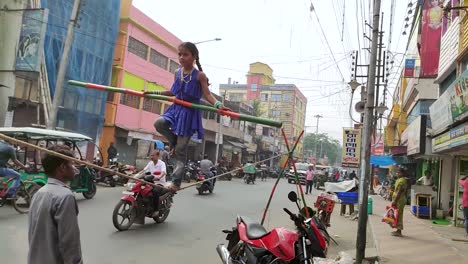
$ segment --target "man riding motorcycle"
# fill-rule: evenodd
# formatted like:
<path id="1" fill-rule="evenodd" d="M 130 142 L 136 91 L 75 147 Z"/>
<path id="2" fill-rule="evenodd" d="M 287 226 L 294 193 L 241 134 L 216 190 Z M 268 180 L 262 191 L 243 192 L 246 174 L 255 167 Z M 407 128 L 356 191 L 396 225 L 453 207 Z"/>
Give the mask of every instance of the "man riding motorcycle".
<path id="1" fill-rule="evenodd" d="M 9 144 L 0 140 L 0 177 L 13 178 L 13 183 L 11 187 L 8 192 L 8 196 L 11 198 L 15 198 L 17 189 L 20 187 L 20 174 L 13 169 L 7 168 L 7 164 L 10 159 L 18 166 L 22 168 L 26 171 L 28 171 L 28 167 L 27 167 L 17 159 L 16 154 L 16 150 Z"/>
<path id="2" fill-rule="evenodd" d="M 200 169 L 201 173 L 207 175 L 207 178 L 211 178 L 214 176 L 212 172 L 211 173 L 210 169 L 215 166 L 214 165 L 211 160 L 208 159 L 208 155 L 204 155 L 204 159 L 200 161 Z M 215 178 L 213 181 L 213 187 L 214 187 L 216 180 Z"/>
<path id="3" fill-rule="evenodd" d="M 143 171 L 150 172 L 154 177 L 154 183 L 157 184 L 165 185 L 166 183 L 166 165 L 163 161 L 159 159 L 160 154 L 161 156 L 161 151 L 159 150 L 155 150 L 151 152 L 150 156 L 151 160 L 146 166 Z M 158 208 L 159 204 L 159 200 L 161 188 L 153 188 L 153 202 L 154 210 L 153 217 L 157 217 L 159 213 Z M 155 176 L 154 172 L 160 172 L 160 174 Z M 143 175 L 139 175 L 140 177 L 144 177 L 144 173 Z"/>

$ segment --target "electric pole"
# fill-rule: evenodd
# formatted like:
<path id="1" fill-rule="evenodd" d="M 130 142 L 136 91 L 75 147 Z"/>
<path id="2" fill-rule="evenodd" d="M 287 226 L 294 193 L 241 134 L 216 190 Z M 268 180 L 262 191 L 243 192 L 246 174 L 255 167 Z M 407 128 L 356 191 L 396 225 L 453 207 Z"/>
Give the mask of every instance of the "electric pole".
<path id="1" fill-rule="evenodd" d="M 74 3 L 69 23 L 66 37 L 60 62 L 60 65 L 58 70 L 57 77 L 51 110 L 47 124 L 48 129 L 56 129 L 57 116 L 59 107 L 63 100 L 65 75 L 67 71 L 69 59 L 69 53 L 73 40 L 74 30 L 78 20 L 79 12 L 81 3 L 80 0 L 75 0 Z"/>
<path id="2" fill-rule="evenodd" d="M 323 116 L 319 114 L 313 116 L 317 119 L 316 128 L 315 139 L 314 154 L 314 155 L 316 159 L 316 163 L 318 163 L 317 153 L 318 137 L 319 123 L 319 119 L 322 118 L 323 118 Z"/>
<path id="3" fill-rule="evenodd" d="M 372 34 L 372 40 L 369 70 L 369 75 L 367 85 L 367 97 L 364 116 L 364 128 L 363 140 L 364 158 L 361 158 L 361 172 L 359 189 L 360 187 L 359 208 L 358 229 L 356 243 L 356 263 L 361 264 L 365 256 L 367 223 L 368 217 L 367 213 L 368 193 L 369 179 L 370 171 L 371 137 L 373 125 L 373 119 L 375 105 L 374 96 L 376 72 L 377 52 L 379 33 L 379 23 L 381 0 L 375 0 L 374 3 L 373 17 Z"/>

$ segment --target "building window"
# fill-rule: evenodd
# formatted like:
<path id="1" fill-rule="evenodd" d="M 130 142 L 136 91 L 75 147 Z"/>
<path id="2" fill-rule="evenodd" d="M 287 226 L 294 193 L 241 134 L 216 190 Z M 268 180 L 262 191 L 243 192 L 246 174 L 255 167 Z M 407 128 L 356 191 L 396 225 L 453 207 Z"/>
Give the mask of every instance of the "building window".
<path id="1" fill-rule="evenodd" d="M 283 95 L 283 102 L 292 102 L 292 95 Z"/>
<path id="2" fill-rule="evenodd" d="M 135 108 L 139 109 L 140 101 L 140 97 L 134 95 L 126 94 L 122 94 L 120 103 L 124 105 L 126 105 Z"/>
<path id="3" fill-rule="evenodd" d="M 170 60 L 170 67 L 169 71 L 172 73 L 175 73 L 180 66 L 179 64 L 172 60 Z"/>
<path id="4" fill-rule="evenodd" d="M 160 115 L 162 106 L 161 102 L 158 101 L 153 99 L 144 98 L 143 101 L 143 110 L 146 111 Z"/>
<path id="5" fill-rule="evenodd" d="M 282 95 L 280 94 L 272 94 L 271 97 L 271 101 L 276 102 L 280 102 L 282 99 Z"/>
<path id="6" fill-rule="evenodd" d="M 33 85 L 32 81 L 25 79 L 17 77 L 16 76 L 15 88 L 15 92 L 14 97 L 34 101 L 38 101 L 38 85 Z"/>
<path id="7" fill-rule="evenodd" d="M 128 51 L 140 57 L 145 60 L 147 60 L 148 50 L 148 46 L 142 42 L 139 41 L 132 37 L 129 37 L 128 46 Z"/>
<path id="8" fill-rule="evenodd" d="M 266 93 L 262 93 L 261 96 L 261 101 L 263 102 L 267 102 L 268 100 L 268 94 Z"/>
<path id="9" fill-rule="evenodd" d="M 229 95 L 229 101 L 234 102 L 242 102 L 243 100 L 244 94 L 242 93 L 231 93 L 227 94 Z"/>
<path id="10" fill-rule="evenodd" d="M 279 117 L 281 113 L 280 114 L 280 110 L 271 110 L 271 116 L 274 117 Z"/>
<path id="11" fill-rule="evenodd" d="M 269 129 L 268 127 L 263 127 L 262 135 L 265 136 L 270 136 Z"/>
<path id="12" fill-rule="evenodd" d="M 252 92 L 256 92 L 257 90 L 257 84 L 253 83 L 251 85 L 251 90 Z"/>
<path id="13" fill-rule="evenodd" d="M 114 92 L 107 92 L 107 100 L 106 98 L 107 102 L 113 102 L 114 100 Z"/>
<path id="14" fill-rule="evenodd" d="M 167 70 L 168 66 L 168 57 L 165 56 L 153 49 L 151 49 L 150 54 L 150 62 L 166 70 Z"/>

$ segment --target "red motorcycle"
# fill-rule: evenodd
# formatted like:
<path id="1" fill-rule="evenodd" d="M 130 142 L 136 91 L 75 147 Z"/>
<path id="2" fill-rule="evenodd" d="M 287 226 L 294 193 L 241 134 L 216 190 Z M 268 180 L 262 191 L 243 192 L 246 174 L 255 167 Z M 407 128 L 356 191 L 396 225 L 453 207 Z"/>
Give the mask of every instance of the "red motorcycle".
<path id="1" fill-rule="evenodd" d="M 245 264 L 263 264 L 286 263 L 301 263 L 308 264 L 312 263 L 312 257 L 326 257 L 326 253 L 330 237 L 325 228 L 319 221 L 314 218 L 306 219 L 303 214 L 306 210 L 302 209 L 299 214 L 294 214 L 284 207 L 283 209 L 295 224 L 297 231 L 291 231 L 283 227 L 275 228 L 269 232 L 260 224 L 248 218 L 241 216 L 237 217 L 237 226 L 232 228 L 232 230 L 223 230 L 227 235 L 228 246 L 221 244 L 217 246 L 217 251 L 224 264 L 240 263 Z M 297 194 L 294 192 L 290 192 L 288 198 L 297 204 Z M 313 210 L 309 207 L 310 213 Z"/>
<path id="2" fill-rule="evenodd" d="M 119 231 L 123 231 L 129 229 L 133 223 L 144 224 L 145 217 L 151 218 L 158 223 L 164 222 L 169 215 L 171 206 L 173 202 L 172 198 L 174 194 L 162 186 L 161 187 L 158 209 L 159 213 L 157 217 L 152 217 L 155 210 L 153 203 L 153 186 L 145 183 L 139 182 L 133 183 L 128 183 L 129 190 L 123 192 L 124 195 L 115 207 L 113 211 L 113 215 L 112 219 L 114 225 Z M 143 178 L 147 183 L 154 183 L 154 176 L 155 175 L 160 175 L 161 172 L 155 172 L 153 175 L 146 173 Z"/>

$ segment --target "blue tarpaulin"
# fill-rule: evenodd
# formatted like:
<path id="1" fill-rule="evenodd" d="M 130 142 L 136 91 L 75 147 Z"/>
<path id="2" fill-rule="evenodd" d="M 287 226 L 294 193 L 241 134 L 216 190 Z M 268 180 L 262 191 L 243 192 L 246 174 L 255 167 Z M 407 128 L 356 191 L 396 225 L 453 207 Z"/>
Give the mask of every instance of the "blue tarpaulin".
<path id="1" fill-rule="evenodd" d="M 371 156 L 370 163 L 377 166 L 388 166 L 396 163 L 392 156 Z"/>

